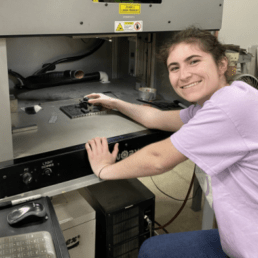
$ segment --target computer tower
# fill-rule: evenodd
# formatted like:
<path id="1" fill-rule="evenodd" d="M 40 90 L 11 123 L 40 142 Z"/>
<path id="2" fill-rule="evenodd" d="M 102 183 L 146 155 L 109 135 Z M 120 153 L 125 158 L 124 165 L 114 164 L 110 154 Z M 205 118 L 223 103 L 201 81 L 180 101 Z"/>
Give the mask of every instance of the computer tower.
<path id="1" fill-rule="evenodd" d="M 129 179 L 127 180 L 122 180 L 106 181 L 80 189 L 80 193 L 96 211 L 96 242 L 95 250 L 96 258 L 137 258 L 139 249 L 144 240 L 148 238 L 153 232 L 155 208 L 155 195 L 137 179 Z M 149 227 L 146 218 L 147 216 L 152 222 L 151 227 Z"/>

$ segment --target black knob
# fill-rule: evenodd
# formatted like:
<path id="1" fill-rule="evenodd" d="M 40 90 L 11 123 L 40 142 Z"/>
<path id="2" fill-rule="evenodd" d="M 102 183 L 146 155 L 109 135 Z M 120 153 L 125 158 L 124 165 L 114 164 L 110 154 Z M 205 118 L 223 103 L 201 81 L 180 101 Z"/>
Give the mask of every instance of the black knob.
<path id="1" fill-rule="evenodd" d="M 27 172 L 23 174 L 23 182 L 27 185 L 32 182 L 32 178 L 33 180 L 31 173 Z"/>
<path id="2" fill-rule="evenodd" d="M 50 168 L 46 168 L 44 171 L 45 175 L 46 175 L 50 176 L 52 173 L 52 169 Z"/>

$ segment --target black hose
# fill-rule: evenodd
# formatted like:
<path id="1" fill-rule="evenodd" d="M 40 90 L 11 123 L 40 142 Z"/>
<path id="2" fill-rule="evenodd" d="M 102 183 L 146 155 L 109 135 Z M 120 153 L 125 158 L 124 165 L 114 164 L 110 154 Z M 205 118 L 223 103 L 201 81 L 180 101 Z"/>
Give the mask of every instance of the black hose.
<path id="1" fill-rule="evenodd" d="M 95 72 L 93 73 L 85 74 L 83 78 L 79 79 L 75 79 L 71 78 L 60 77 L 61 74 L 57 75 L 59 76 L 58 79 L 54 80 L 45 80 L 45 81 L 40 79 L 41 75 L 35 76 L 30 76 L 35 78 L 32 79 L 34 80 L 30 80 L 28 76 L 28 80 L 26 80 L 26 84 L 24 84 L 23 88 L 34 89 L 44 88 L 48 87 L 65 85 L 69 84 L 73 84 L 85 82 L 94 81 L 99 81 L 100 79 L 100 74 L 99 72 Z M 47 73 L 46 75 L 50 74 L 51 73 Z"/>
<path id="2" fill-rule="evenodd" d="M 104 43 L 106 41 L 100 39 L 98 45 L 88 52 L 82 55 L 78 56 L 63 58 L 49 64 L 44 64 L 41 69 L 36 72 L 31 76 L 25 78 L 16 72 L 15 72 L 10 69 L 9 68 L 8 73 L 16 78 L 20 82 L 14 86 L 21 89 L 24 88 L 33 89 L 37 89 L 46 87 L 57 86 L 66 84 L 70 84 L 82 82 L 97 81 L 101 78 L 99 72 L 92 73 L 84 75 L 82 71 L 77 71 L 69 70 L 62 72 L 53 72 L 45 73 L 51 70 L 55 70 L 56 64 L 67 62 L 77 61 L 90 55 L 97 51 Z"/>
<path id="3" fill-rule="evenodd" d="M 27 84 L 40 83 L 49 83 L 66 79 L 79 79 L 83 78 L 84 74 L 82 71 L 66 70 L 67 71 L 57 72 L 52 72 L 41 74 L 30 76 L 26 78 L 27 82 Z"/>
<path id="4" fill-rule="evenodd" d="M 55 69 L 55 65 L 66 62 L 70 62 L 79 60 L 88 56 L 94 53 L 95 52 L 104 44 L 105 40 L 100 40 L 100 43 L 98 45 L 88 52 L 82 55 L 78 56 L 63 58 L 53 62 L 53 63 L 48 64 L 44 64 L 41 69 L 34 73 L 33 75 L 36 75 L 45 73 L 50 70 L 54 70 Z"/>

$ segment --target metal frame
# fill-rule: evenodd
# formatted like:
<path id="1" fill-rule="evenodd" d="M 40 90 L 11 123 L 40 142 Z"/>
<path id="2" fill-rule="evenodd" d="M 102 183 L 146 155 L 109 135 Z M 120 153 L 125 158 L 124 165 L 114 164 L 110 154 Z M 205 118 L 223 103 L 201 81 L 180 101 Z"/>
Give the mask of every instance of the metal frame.
<path id="1" fill-rule="evenodd" d="M 181 30 L 190 25 L 194 24 L 203 28 L 203 29 L 216 30 L 220 29 L 222 21 L 223 0 L 197 0 L 193 3 L 180 0 L 163 0 L 161 4 L 141 4 L 141 10 L 140 14 L 135 14 L 125 15 L 119 13 L 119 3 L 96 3 L 90 0 L 74 0 L 72 4 L 70 0 L 59 0 L 53 1 L 49 0 L 33 3 L 29 0 L 18 1 L 14 0 L 1 0 L 0 17 L 0 49 L 0 88 L 1 92 L 0 101 L 1 105 L 0 118 L 2 122 L 0 126 L 0 140 L 1 144 L 0 155 L 0 161 L 4 161 L 13 158 L 10 105 L 8 86 L 7 60 L 6 37 L 54 35 L 84 35 L 89 34 L 106 36 L 110 33 L 116 35 L 114 26 L 114 22 L 119 20 L 128 21 L 136 20 L 144 22 L 144 32 L 166 31 Z M 142 76 L 148 75 L 146 79 L 147 85 L 153 87 L 154 81 L 154 75 L 153 71 L 155 63 L 150 61 L 154 59 L 155 42 L 155 36 L 153 36 L 153 45 L 147 44 L 149 62 Z M 117 77 L 117 55 L 114 51 L 113 58 L 113 76 Z M 138 48 L 139 41 L 137 39 L 136 48 Z M 114 49 L 116 45 L 116 41 L 114 41 Z M 144 55 L 144 61 L 148 57 Z M 149 33 L 148 38 L 152 37 Z M 137 53 L 136 60 L 139 56 Z"/>
<path id="2" fill-rule="evenodd" d="M 10 110 L 9 87 L 6 38 L 8 37 L 47 36 L 60 35 L 79 36 L 85 36 L 108 37 L 125 36 L 127 33 L 116 33 L 114 26 L 115 21 L 143 21 L 143 32 L 148 33 L 147 37 L 150 39 L 152 32 L 152 44 L 136 40 L 136 50 L 140 47 L 144 50 L 148 49 L 148 55 L 143 55 L 142 61 L 145 65 L 148 57 L 147 65 L 141 66 L 141 63 L 137 63 L 139 69 L 144 69 L 143 74 L 146 79 L 148 86 L 154 87 L 154 78 L 155 62 L 153 62 L 155 54 L 156 37 L 155 32 L 179 31 L 190 25 L 195 25 L 208 30 L 220 30 L 222 21 L 223 0 L 197 0 L 193 2 L 182 0 L 163 0 L 161 4 L 141 4 L 141 14 L 134 14 L 124 15 L 119 13 L 119 3 L 95 3 L 91 0 L 74 0 L 71 4 L 71 0 L 58 0 L 54 1 L 48 0 L 35 2 L 30 0 L 17 1 L 15 0 L 2 0 L 0 6 L 0 79 L 0 122 L 0 162 L 13 159 L 13 146 L 11 116 Z M 113 77 L 116 77 L 118 73 L 117 52 L 114 52 L 112 57 L 113 61 Z M 50 195 L 56 194 L 55 188 L 47 189 L 43 188 L 29 194 L 43 193 Z M 71 182 L 67 182 L 69 186 L 63 185 L 58 187 L 58 192 L 60 192 L 60 187 L 65 191 L 76 189 L 83 186 L 79 184 L 74 184 L 72 189 L 69 189 Z M 114 39 L 113 50 L 116 48 L 117 43 Z M 135 59 L 141 58 L 136 52 Z M 94 180 L 89 178 L 89 182 L 95 182 L 96 176 Z"/>
<path id="3" fill-rule="evenodd" d="M 13 157 L 13 147 L 12 140 L 11 119 L 10 107 L 9 88 L 7 64 L 7 58 L 6 39 L 1 39 L 0 37 L 0 93 L 1 91 L 0 98 L 0 134 L 0 162 L 14 158 Z"/>
<path id="4" fill-rule="evenodd" d="M 11 36 L 50 35 L 64 35 L 95 34 L 117 33 L 115 27 L 115 21 L 143 21 L 142 32 L 172 31 L 181 30 L 190 25 L 194 24 L 208 30 L 218 30 L 221 28 L 223 5 L 224 0 L 197 0 L 193 1 L 185 0 L 163 0 L 161 4 L 141 4 L 139 14 L 135 14 L 132 10 L 126 14 L 120 14 L 119 8 L 121 3 L 100 3 L 89 0 L 54 0 L 37 1 L 25 0 L 21 1 L 11 0 L 1 0 L 0 11 L 0 36 L 4 37 Z"/>

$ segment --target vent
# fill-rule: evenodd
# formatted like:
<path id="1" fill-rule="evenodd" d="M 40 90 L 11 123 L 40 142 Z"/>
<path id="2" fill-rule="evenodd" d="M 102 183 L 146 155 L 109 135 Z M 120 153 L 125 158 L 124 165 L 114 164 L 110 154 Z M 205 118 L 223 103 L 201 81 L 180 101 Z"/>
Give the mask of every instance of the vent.
<path id="1" fill-rule="evenodd" d="M 113 224 L 116 224 L 128 219 L 129 219 L 138 215 L 139 213 L 139 207 L 138 206 L 131 209 L 126 210 L 122 212 L 118 213 L 113 216 Z"/>
<path id="2" fill-rule="evenodd" d="M 239 75 L 235 75 L 232 79 L 232 83 L 234 81 L 242 81 L 252 86 L 256 89 L 258 89 L 258 81 L 254 76 L 247 74 L 237 74 Z"/>
<path id="3" fill-rule="evenodd" d="M 113 250 L 113 256 L 111 257 L 117 257 L 122 255 L 122 257 L 130 257 L 136 258 L 138 253 L 139 245 L 139 239 L 138 237 L 128 242 L 123 243 L 120 245 L 114 247 Z M 136 256 L 132 254 L 134 254 L 135 252 Z"/>

